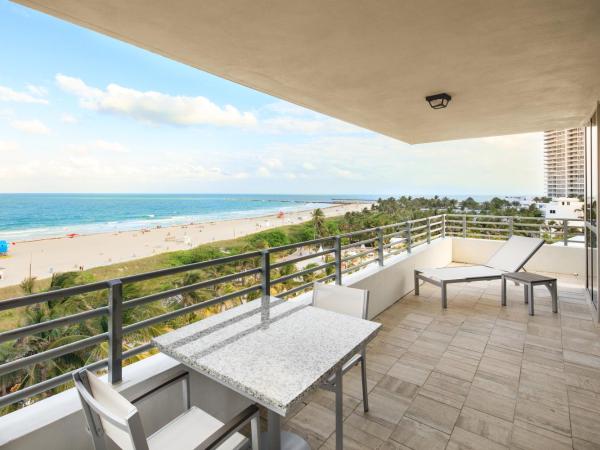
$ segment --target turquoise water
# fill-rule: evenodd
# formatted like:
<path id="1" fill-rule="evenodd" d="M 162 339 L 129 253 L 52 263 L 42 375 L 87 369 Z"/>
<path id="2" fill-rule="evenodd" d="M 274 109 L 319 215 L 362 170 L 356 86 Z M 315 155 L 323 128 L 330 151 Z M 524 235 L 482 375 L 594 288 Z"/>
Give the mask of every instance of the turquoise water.
<path id="1" fill-rule="evenodd" d="M 289 212 L 316 207 L 325 207 L 335 199 L 356 199 L 358 196 L 265 195 L 231 194 L 224 195 L 214 194 L 0 194 L 0 240 L 17 241 L 62 236 L 72 233 L 83 234 L 116 231 L 121 231 L 179 224 L 260 216 L 280 212 Z M 373 197 L 359 197 L 366 200 Z"/>

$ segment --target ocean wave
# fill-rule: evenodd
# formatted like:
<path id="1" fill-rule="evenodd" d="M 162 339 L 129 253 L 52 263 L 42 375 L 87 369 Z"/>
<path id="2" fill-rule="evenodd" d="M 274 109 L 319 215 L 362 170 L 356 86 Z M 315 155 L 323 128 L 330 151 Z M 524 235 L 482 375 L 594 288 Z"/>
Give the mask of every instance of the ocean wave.
<path id="1" fill-rule="evenodd" d="M 331 206 L 327 203 L 307 202 L 282 205 L 273 205 L 250 209 L 238 209 L 227 211 L 215 211 L 199 214 L 174 215 L 156 218 L 154 214 L 146 214 L 144 218 L 125 220 L 115 220 L 102 222 L 81 224 L 63 224 L 54 226 L 4 230 L 0 230 L 0 240 L 5 239 L 9 241 L 24 241 L 48 238 L 63 237 L 71 233 L 82 235 L 110 232 L 132 231 L 159 227 L 164 227 L 197 223 L 203 223 L 215 221 L 257 217 L 275 214 L 281 211 L 285 213 L 291 213 L 303 210 Z"/>

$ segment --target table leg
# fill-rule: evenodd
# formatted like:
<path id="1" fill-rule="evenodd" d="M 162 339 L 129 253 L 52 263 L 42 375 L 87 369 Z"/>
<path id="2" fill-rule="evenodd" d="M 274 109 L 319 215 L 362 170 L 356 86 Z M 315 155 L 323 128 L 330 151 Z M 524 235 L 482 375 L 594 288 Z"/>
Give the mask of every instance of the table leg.
<path id="1" fill-rule="evenodd" d="M 528 296 L 529 287 L 531 287 L 524 283 L 523 285 L 524 289 L 524 303 L 527 304 L 528 304 L 529 300 L 529 294 Z"/>
<path id="2" fill-rule="evenodd" d="M 268 448 L 270 450 L 281 450 L 281 428 L 280 419 L 280 415 L 270 410 L 268 412 L 268 430 L 267 434 Z"/>
<path id="3" fill-rule="evenodd" d="M 551 290 L 552 302 L 553 313 L 557 313 L 558 311 L 558 306 L 557 285 L 557 281 L 554 281 L 551 286 Z"/>
<path id="4" fill-rule="evenodd" d="M 529 299 L 529 315 L 533 316 L 534 314 L 534 288 L 533 284 L 530 283 L 528 287 Z"/>
<path id="5" fill-rule="evenodd" d="M 336 407 L 336 450 L 343 450 L 343 373 L 340 367 L 336 372 L 335 385 Z"/>
<path id="6" fill-rule="evenodd" d="M 294 433 L 286 431 L 281 431 L 281 416 L 273 411 L 268 410 L 268 431 L 262 435 L 259 441 L 261 450 L 310 450 L 310 447 L 304 439 L 298 435 Z"/>
<path id="7" fill-rule="evenodd" d="M 504 276 L 501 279 L 501 302 L 502 306 L 506 306 L 507 302 L 506 297 L 506 280 Z"/>
<path id="8" fill-rule="evenodd" d="M 445 309 L 447 308 L 447 283 L 446 283 L 442 281 L 441 286 L 441 294 L 442 308 Z"/>

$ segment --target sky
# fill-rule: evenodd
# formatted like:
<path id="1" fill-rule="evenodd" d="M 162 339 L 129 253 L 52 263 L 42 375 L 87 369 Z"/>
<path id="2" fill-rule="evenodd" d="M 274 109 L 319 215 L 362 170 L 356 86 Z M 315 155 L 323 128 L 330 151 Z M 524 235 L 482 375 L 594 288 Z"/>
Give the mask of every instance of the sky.
<path id="1" fill-rule="evenodd" d="M 27 8 L 0 0 L 0 192 L 278 193 L 283 194 L 436 195 L 542 194 L 543 190 L 543 135 L 539 133 L 411 145 L 300 107 Z"/>

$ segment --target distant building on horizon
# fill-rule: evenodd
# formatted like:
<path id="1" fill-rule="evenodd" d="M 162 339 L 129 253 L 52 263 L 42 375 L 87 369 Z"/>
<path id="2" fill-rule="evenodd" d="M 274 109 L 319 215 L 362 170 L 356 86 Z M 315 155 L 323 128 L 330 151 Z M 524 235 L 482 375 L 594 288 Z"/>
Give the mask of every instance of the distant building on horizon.
<path id="1" fill-rule="evenodd" d="M 544 154 L 546 195 L 552 198 L 579 197 L 584 195 L 584 146 L 585 132 L 584 128 L 571 128 L 563 130 L 553 130 L 544 132 Z"/>

